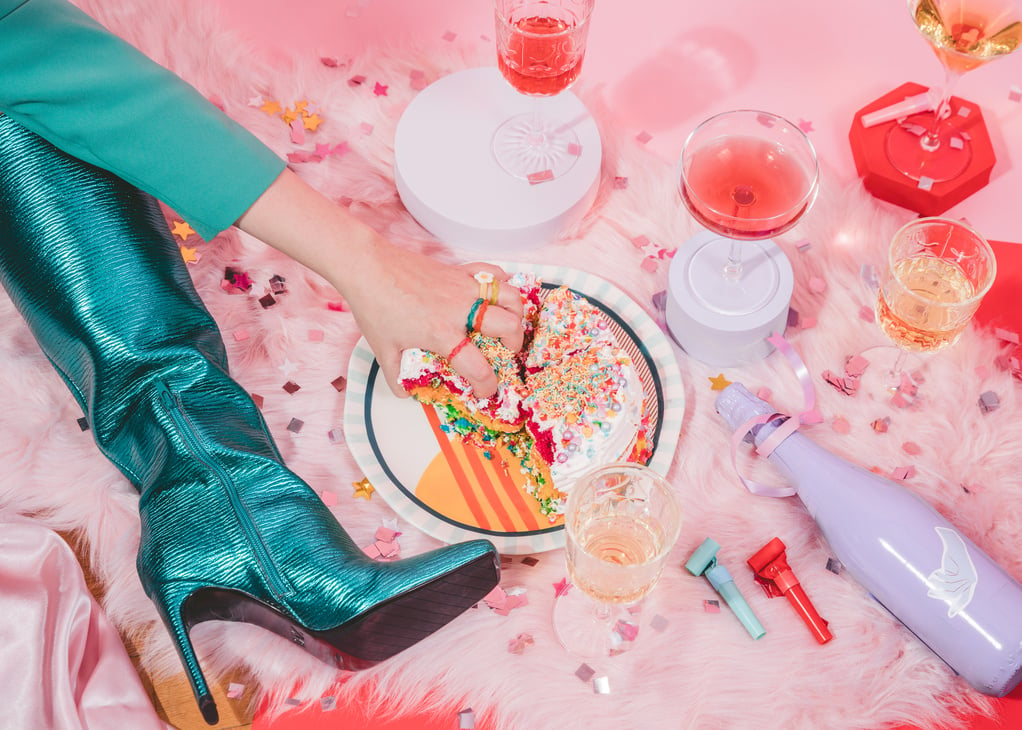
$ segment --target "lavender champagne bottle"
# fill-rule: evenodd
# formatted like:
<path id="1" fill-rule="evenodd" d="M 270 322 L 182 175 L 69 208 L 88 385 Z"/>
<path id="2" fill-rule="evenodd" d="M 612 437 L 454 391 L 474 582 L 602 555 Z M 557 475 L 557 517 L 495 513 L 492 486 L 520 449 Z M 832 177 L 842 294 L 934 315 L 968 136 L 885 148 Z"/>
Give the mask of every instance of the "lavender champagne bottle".
<path id="1" fill-rule="evenodd" d="M 789 480 L 835 554 L 849 572 L 882 605 L 975 689 L 991 696 L 1006 696 L 1022 679 L 1022 586 L 920 496 L 896 483 L 847 462 L 796 431 L 779 443 L 768 458 Z M 715 403 L 718 412 L 734 430 L 755 416 L 775 413 L 771 406 L 737 382 L 724 389 Z M 752 429 L 757 445 L 776 429 L 783 417 Z"/>

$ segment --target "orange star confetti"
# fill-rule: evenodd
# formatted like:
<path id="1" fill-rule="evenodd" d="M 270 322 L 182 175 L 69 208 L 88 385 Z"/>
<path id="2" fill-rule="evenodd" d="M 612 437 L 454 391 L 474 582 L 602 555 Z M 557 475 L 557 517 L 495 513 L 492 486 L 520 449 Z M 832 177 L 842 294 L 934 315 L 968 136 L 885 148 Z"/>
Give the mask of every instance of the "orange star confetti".
<path id="1" fill-rule="evenodd" d="M 303 115 L 303 124 L 305 129 L 312 131 L 316 131 L 318 127 L 324 120 L 317 114 L 310 114 L 308 115 Z"/>
<path id="2" fill-rule="evenodd" d="M 710 377 L 711 385 L 711 389 L 714 391 L 722 391 L 732 384 L 722 373 L 714 377 Z"/>
<path id="3" fill-rule="evenodd" d="M 172 227 L 172 234 L 178 236 L 182 241 L 187 239 L 190 236 L 195 234 L 195 232 L 188 223 L 181 221 L 175 221 Z"/>
<path id="4" fill-rule="evenodd" d="M 180 249 L 183 259 L 187 263 L 194 263 L 198 262 L 199 256 L 197 253 L 197 248 L 193 247 L 185 247 L 183 245 Z"/>
<path id="5" fill-rule="evenodd" d="M 354 489 L 353 497 L 356 498 L 360 497 L 370 501 L 372 495 L 375 491 L 375 489 L 366 477 L 360 481 L 351 483 Z"/>
<path id="6" fill-rule="evenodd" d="M 266 100 L 260 108 L 265 114 L 274 115 L 280 112 L 282 108 L 278 102 L 274 100 Z"/>
<path id="7" fill-rule="evenodd" d="M 299 112 L 293 109 L 286 109 L 281 117 L 285 124 L 290 125 L 295 120 L 299 118 L 300 114 Z"/>

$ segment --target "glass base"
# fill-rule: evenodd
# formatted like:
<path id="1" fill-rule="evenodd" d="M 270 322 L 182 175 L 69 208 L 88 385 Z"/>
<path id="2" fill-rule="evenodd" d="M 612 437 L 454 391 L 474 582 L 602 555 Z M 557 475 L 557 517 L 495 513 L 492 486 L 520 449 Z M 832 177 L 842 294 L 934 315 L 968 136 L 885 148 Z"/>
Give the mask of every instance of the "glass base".
<path id="1" fill-rule="evenodd" d="M 966 172 L 972 160 L 973 154 L 970 141 L 948 119 L 940 122 L 932 142 L 927 143 L 928 131 L 933 120 L 933 112 L 911 116 L 901 124 L 894 124 L 887 135 L 885 150 L 888 159 L 897 170 L 911 179 L 918 180 L 925 178 L 934 182 L 943 182 L 957 178 Z"/>
<path id="2" fill-rule="evenodd" d="M 910 406 L 918 400 L 919 396 L 918 388 L 922 381 L 922 372 L 926 361 L 917 353 L 906 351 L 894 346 L 886 345 L 869 348 L 860 354 L 870 363 L 860 378 L 859 391 L 872 398 L 891 402 L 900 407 Z"/>
<path id="3" fill-rule="evenodd" d="M 725 273 L 732 241 L 723 237 L 713 237 L 701 243 L 700 247 L 694 252 L 688 265 L 687 284 L 697 302 L 710 312 L 730 316 L 744 316 L 763 310 L 776 298 L 781 281 L 780 272 L 776 263 L 769 253 L 768 248 L 777 248 L 772 240 L 740 242 L 742 269 L 738 276 L 730 276 Z"/>
<path id="4" fill-rule="evenodd" d="M 503 122 L 494 133 L 492 148 L 496 160 L 503 170 L 514 177 L 532 181 L 538 176 L 551 179 L 563 176 L 574 166 L 581 153 L 579 138 L 569 124 L 561 120 L 547 118 L 538 112 L 517 115 Z"/>
<path id="5" fill-rule="evenodd" d="M 569 591 L 556 599 L 553 614 L 553 622 L 556 636 L 563 647 L 577 657 L 595 659 L 612 657 L 630 651 L 638 642 L 642 613 L 642 602 L 627 605 L 598 603 L 573 585 Z"/>

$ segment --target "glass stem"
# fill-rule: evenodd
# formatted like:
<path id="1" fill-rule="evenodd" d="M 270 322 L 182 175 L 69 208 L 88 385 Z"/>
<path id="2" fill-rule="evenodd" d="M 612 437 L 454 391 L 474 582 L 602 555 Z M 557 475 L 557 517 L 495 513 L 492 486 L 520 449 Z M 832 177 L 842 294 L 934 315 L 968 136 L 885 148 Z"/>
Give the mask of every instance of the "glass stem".
<path id="1" fill-rule="evenodd" d="M 892 392 L 897 391 L 901 386 L 904 367 L 908 355 L 906 350 L 898 347 L 898 354 L 888 373 L 888 389 Z"/>
<path id="2" fill-rule="evenodd" d="M 920 137 L 920 144 L 926 150 L 932 152 L 940 148 L 940 141 L 939 128 L 942 121 L 950 115 L 950 100 L 962 74 L 944 66 L 944 80 L 939 100 L 934 107 L 934 112 L 928 131 Z"/>
<path id="3" fill-rule="evenodd" d="M 741 243 L 737 240 L 731 238 L 727 262 L 724 267 L 723 272 L 724 278 L 730 280 L 736 280 L 741 278 L 742 271 L 741 250 Z"/>

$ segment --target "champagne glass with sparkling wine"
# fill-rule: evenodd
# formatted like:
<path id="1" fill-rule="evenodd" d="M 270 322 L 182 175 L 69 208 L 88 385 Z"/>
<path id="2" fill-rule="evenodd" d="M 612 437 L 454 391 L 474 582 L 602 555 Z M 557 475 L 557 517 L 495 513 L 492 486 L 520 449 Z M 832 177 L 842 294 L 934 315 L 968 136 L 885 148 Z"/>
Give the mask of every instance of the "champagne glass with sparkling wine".
<path id="1" fill-rule="evenodd" d="M 933 110 L 913 115 L 891 128 L 886 141 L 886 155 L 895 168 L 912 179 L 939 182 L 955 179 L 967 170 L 973 155 L 968 133 L 962 128 L 969 122 L 952 108 L 951 97 L 958 80 L 967 72 L 1017 50 L 1022 42 L 1022 0 L 908 0 L 908 7 L 917 29 L 931 46 L 944 69 L 944 83 L 935 96 Z"/>
<path id="2" fill-rule="evenodd" d="M 993 251 L 985 239 L 965 223 L 947 218 L 930 217 L 913 220 L 897 231 L 890 245 L 886 270 L 881 277 L 876 308 L 877 320 L 882 331 L 898 348 L 893 364 L 886 369 L 886 390 L 894 393 L 905 386 L 906 361 L 910 353 L 936 352 L 952 345 L 968 325 L 996 277 L 996 262 Z M 877 355 L 866 354 L 866 358 L 876 365 Z"/>
<path id="3" fill-rule="evenodd" d="M 685 267 L 681 280 L 687 289 L 685 296 L 699 305 L 705 319 L 719 322 L 773 310 L 785 275 L 790 286 L 790 265 L 771 237 L 784 233 L 796 225 L 812 205 L 817 195 L 819 172 L 816 152 L 800 127 L 779 116 L 758 110 L 737 110 L 717 114 L 698 125 L 684 142 L 678 172 L 681 199 L 689 212 L 706 230 L 687 241 L 678 252 L 677 262 Z M 777 311 L 786 319 L 787 298 Z"/>
<path id="4" fill-rule="evenodd" d="M 558 638 L 567 649 L 582 657 L 607 657 L 632 649 L 640 634 L 643 599 L 652 591 L 660 576 L 666 559 L 679 535 L 681 522 L 681 507 L 671 485 L 651 468 L 633 463 L 616 463 L 593 469 L 577 481 L 569 495 L 565 514 L 566 558 L 571 587 L 556 599 L 554 613 L 554 625 Z"/>
<path id="5" fill-rule="evenodd" d="M 498 164 L 511 175 L 524 179 L 544 174 L 556 178 L 570 170 L 580 154 L 579 138 L 571 127 L 571 120 L 556 119 L 544 113 L 543 98 L 555 96 L 573 84 L 579 76 L 586 48 L 589 20 L 596 0 L 495 0 L 496 42 L 498 67 L 504 78 L 521 94 L 535 97 L 532 111 L 513 116 L 500 125 L 493 137 L 492 148 Z"/>

